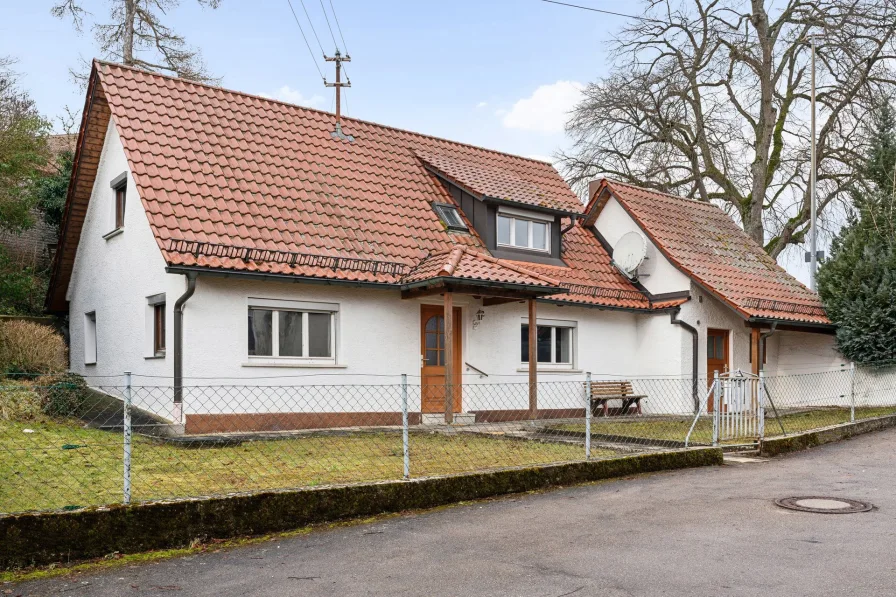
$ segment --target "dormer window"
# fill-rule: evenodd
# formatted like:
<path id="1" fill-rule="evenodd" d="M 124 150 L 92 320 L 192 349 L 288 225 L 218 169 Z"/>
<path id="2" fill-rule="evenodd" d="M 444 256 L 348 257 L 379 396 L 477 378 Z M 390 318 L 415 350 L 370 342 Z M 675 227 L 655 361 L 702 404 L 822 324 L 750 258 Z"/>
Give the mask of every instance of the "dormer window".
<path id="1" fill-rule="evenodd" d="M 497 217 L 497 245 L 543 252 L 550 252 L 550 232 L 551 220 L 534 215 L 528 215 L 502 210 Z"/>
<path id="2" fill-rule="evenodd" d="M 469 230 L 455 205 L 439 203 L 434 203 L 433 207 L 440 219 L 449 231 L 460 231 L 465 232 Z"/>

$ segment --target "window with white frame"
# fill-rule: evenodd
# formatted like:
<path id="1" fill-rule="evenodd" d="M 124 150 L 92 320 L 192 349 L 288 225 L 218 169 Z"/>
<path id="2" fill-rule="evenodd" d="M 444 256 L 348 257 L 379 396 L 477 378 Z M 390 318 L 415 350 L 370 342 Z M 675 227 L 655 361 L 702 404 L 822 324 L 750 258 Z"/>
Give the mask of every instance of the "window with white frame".
<path id="1" fill-rule="evenodd" d="M 575 333 L 575 322 L 551 322 L 538 323 L 536 331 L 536 357 L 537 363 L 562 368 L 572 368 L 574 363 Z M 521 327 L 521 362 L 526 365 L 529 361 L 529 326 L 526 322 Z"/>
<path id="2" fill-rule="evenodd" d="M 146 303 L 145 344 L 145 358 L 163 358 L 166 353 L 166 340 L 167 332 L 166 309 L 166 295 L 163 293 L 147 296 Z"/>
<path id="3" fill-rule="evenodd" d="M 97 361 L 97 342 L 96 313 L 94 312 L 84 313 L 84 361 L 85 365 L 95 365 Z"/>
<path id="4" fill-rule="evenodd" d="M 546 252 L 550 252 L 550 221 L 536 217 L 528 217 L 514 213 L 497 213 L 497 245 Z"/>
<path id="5" fill-rule="evenodd" d="M 334 364 L 336 360 L 336 347 L 335 334 L 338 306 L 330 304 L 267 300 L 250 301 L 248 309 L 248 355 L 251 360 L 260 360 L 271 359 L 313 364 Z"/>

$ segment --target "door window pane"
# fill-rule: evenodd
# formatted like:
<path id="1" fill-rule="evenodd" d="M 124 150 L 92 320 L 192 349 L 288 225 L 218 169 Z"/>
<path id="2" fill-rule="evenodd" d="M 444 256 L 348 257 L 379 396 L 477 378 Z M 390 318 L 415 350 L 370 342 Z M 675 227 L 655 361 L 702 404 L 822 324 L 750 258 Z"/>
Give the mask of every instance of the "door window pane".
<path id="1" fill-rule="evenodd" d="M 529 222 L 524 220 L 514 220 L 514 233 L 515 235 L 513 243 L 515 246 L 524 247 L 529 247 L 528 230 Z"/>
<path id="2" fill-rule="evenodd" d="M 248 318 L 248 354 L 255 356 L 272 356 L 272 311 L 260 309 L 249 309 Z"/>
<path id="3" fill-rule="evenodd" d="M 331 357 L 331 323 L 332 317 L 330 313 L 308 313 L 308 329 L 309 357 Z"/>
<path id="4" fill-rule="evenodd" d="M 425 328 L 425 344 L 424 361 L 427 366 L 444 366 L 444 350 L 445 346 L 444 327 L 444 317 L 440 315 L 430 317 L 426 323 Z"/>
<path id="5" fill-rule="evenodd" d="M 714 358 L 715 350 L 714 346 L 716 337 L 711 335 L 707 337 L 707 358 L 710 359 Z"/>
<path id="6" fill-rule="evenodd" d="M 540 222 L 531 222 L 532 230 L 532 248 L 546 250 L 547 248 L 547 224 Z"/>
<path id="7" fill-rule="evenodd" d="M 498 216 L 497 220 L 498 238 L 498 243 L 508 245 L 511 243 L 510 236 L 511 219 L 503 216 Z"/>

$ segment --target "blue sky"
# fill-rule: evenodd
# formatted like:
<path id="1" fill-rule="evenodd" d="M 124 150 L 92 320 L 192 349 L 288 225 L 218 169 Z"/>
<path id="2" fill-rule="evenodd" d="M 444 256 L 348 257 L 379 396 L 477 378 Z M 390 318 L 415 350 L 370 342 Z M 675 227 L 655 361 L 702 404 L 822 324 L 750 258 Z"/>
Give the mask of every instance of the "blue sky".
<path id="1" fill-rule="evenodd" d="M 353 87 L 347 91 L 347 112 L 351 116 L 524 155 L 548 157 L 566 142 L 562 129 L 564 114 L 576 97 L 576 87 L 606 72 L 606 43 L 624 19 L 530 0 L 479 1 L 333 0 L 352 60 L 348 67 Z M 331 110 L 334 92 L 323 87 L 286 0 L 223 0 L 218 10 L 203 9 L 193 0 L 186 0 L 169 18 L 170 25 L 203 51 L 208 68 L 227 87 Z M 78 36 L 70 25 L 49 15 L 52 1 L 0 1 L 4 18 L 0 24 L 0 55 L 16 56 L 23 83 L 48 117 L 58 116 L 67 105 L 80 110 L 83 94 L 67 75 L 68 68 L 98 53 L 90 32 Z M 320 0 L 304 0 L 325 50 L 332 52 L 333 43 L 323 17 Z M 105 19 L 106 0 L 84 0 L 85 8 Z M 622 11 L 627 3 L 591 0 L 590 5 Z M 292 0 L 300 19 L 305 19 L 300 0 Z M 316 41 L 306 28 L 315 55 L 319 54 Z M 332 79 L 332 66 L 317 62 Z"/>

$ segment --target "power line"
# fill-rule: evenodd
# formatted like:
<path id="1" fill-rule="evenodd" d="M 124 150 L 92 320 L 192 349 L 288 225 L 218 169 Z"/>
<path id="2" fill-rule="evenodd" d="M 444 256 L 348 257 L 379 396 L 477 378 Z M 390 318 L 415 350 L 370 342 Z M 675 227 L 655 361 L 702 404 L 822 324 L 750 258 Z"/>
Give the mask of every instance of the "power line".
<path id="1" fill-rule="evenodd" d="M 322 0 L 320 0 L 320 4 L 329 30 L 331 34 L 331 39 L 332 37 L 334 45 L 338 50 L 338 43 L 337 43 L 331 26 L 329 20 L 327 13 Z M 335 12 L 334 15 L 335 17 Z"/>
<path id="2" fill-rule="evenodd" d="M 639 20 L 654 22 L 663 22 L 654 19 L 632 15 L 584 6 L 562 2 L 555 0 L 540 0 L 547 3 L 570 7 L 595 12 L 615 16 Z"/>
<path id="3" fill-rule="evenodd" d="M 327 55 L 323 48 L 318 36 L 317 36 L 315 28 L 313 27 L 313 23 L 308 12 L 303 0 L 299 0 L 302 6 L 308 20 L 309 24 L 321 51 L 322 55 Z"/>
<path id="4" fill-rule="evenodd" d="M 338 19 L 332 0 L 329 0 L 330 5 L 334 16 L 334 19 L 337 25 L 337 29 L 340 33 L 340 37 L 343 43 L 343 47 L 348 55 L 349 53 Z"/>
<path id="5" fill-rule="evenodd" d="M 295 21 L 299 28 L 313 62 L 318 72 L 322 79 L 324 79 L 322 72 L 318 64 L 302 27 L 298 19 L 290 0 L 287 0 L 288 3 L 295 20 Z"/>

